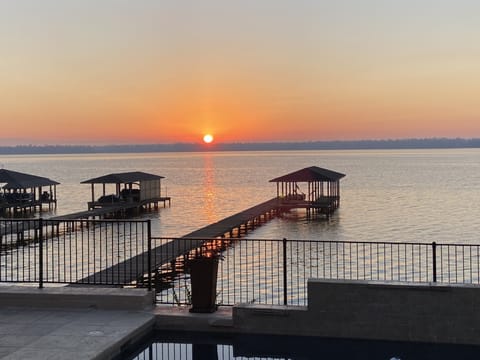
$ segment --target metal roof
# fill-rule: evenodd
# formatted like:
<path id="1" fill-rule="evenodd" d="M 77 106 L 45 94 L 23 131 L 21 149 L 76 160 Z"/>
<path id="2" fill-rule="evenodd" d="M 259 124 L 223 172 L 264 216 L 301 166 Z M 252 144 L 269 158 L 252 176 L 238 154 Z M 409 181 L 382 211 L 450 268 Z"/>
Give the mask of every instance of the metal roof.
<path id="1" fill-rule="evenodd" d="M 155 180 L 159 180 L 165 177 L 157 175 L 143 172 L 125 172 L 123 173 L 114 173 L 95 178 L 83 181 L 80 183 L 85 184 L 89 183 L 92 184 L 114 184 L 131 183 L 139 181 Z"/>
<path id="2" fill-rule="evenodd" d="M 272 179 L 270 182 L 307 182 L 324 181 L 328 182 L 337 181 L 347 175 L 340 173 L 330 170 L 314 166 L 312 166 L 288 174 L 283 176 Z"/>
<path id="3" fill-rule="evenodd" d="M 7 183 L 2 187 L 5 189 L 26 189 L 44 186 L 56 185 L 60 184 L 60 183 L 47 178 L 28 174 L 9 170 L 5 169 L 0 169 L 0 183 Z"/>

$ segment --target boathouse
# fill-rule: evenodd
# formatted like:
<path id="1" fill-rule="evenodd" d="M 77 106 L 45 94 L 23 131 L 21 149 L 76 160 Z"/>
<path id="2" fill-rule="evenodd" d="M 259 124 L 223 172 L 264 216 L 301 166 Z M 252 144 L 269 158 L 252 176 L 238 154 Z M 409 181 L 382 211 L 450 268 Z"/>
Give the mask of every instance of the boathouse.
<path id="1" fill-rule="evenodd" d="M 145 207 L 151 208 L 152 204 L 156 209 L 159 202 L 163 202 L 164 207 L 167 202 L 170 206 L 170 197 L 162 196 L 161 181 L 164 177 L 163 176 L 141 172 L 126 172 L 122 173 L 114 173 L 80 182 L 83 184 L 91 184 L 91 201 L 87 203 L 89 210 L 114 206 L 120 208 L 130 209 L 135 208 L 139 209 Z M 95 185 L 102 185 L 101 196 L 97 197 Z M 114 186 L 114 192 L 107 194 L 107 185 Z"/>
<path id="2" fill-rule="evenodd" d="M 346 175 L 334 171 L 314 166 L 311 166 L 271 180 L 269 182 L 275 182 L 277 186 L 277 197 L 281 207 L 290 208 L 306 208 L 308 214 L 312 211 L 322 213 L 328 215 L 332 213 L 339 207 L 340 201 L 340 179 Z M 299 183 L 307 183 L 301 188 Z"/>
<path id="3" fill-rule="evenodd" d="M 20 212 L 35 211 L 38 207 L 41 211 L 44 204 L 48 205 L 49 210 L 57 205 L 56 192 L 56 186 L 60 183 L 48 178 L 14 171 L 5 169 L 0 169 L 0 215 L 6 215 L 9 211 L 15 214 Z"/>

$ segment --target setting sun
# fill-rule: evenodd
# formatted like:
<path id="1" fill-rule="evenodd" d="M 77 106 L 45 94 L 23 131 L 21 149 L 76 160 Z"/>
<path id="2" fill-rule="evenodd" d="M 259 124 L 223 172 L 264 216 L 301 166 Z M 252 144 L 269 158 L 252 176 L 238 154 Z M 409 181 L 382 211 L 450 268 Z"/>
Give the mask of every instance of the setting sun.
<path id="1" fill-rule="evenodd" d="M 208 144 L 212 142 L 214 139 L 212 135 L 210 134 L 206 134 L 205 136 L 204 134 L 203 141 Z"/>

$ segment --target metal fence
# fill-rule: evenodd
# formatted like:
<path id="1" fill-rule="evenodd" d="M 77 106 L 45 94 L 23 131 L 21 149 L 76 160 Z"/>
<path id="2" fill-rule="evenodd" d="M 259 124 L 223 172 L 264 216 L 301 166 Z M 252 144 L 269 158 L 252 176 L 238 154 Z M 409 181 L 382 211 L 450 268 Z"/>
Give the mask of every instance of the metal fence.
<path id="1" fill-rule="evenodd" d="M 0 282 L 36 283 L 41 287 L 46 283 L 105 285 L 137 285 L 157 289 L 157 302 L 171 304 L 189 304 L 191 300 L 191 280 L 188 262 L 192 257 L 215 256 L 223 258 L 219 263 L 217 289 L 217 303 L 227 305 L 249 302 L 274 305 L 278 304 L 307 305 L 307 282 L 308 278 L 395 281 L 407 282 L 480 283 L 480 245 L 468 245 L 424 243 L 352 242 L 341 242 L 297 240 L 277 240 L 222 238 L 211 239 L 155 238 L 151 236 L 150 221 L 96 220 L 29 220 L 0 220 Z"/>
<path id="2" fill-rule="evenodd" d="M 146 221 L 98 220 L 56 220 L 30 219 L 28 220 L 0 220 L 0 282 L 38 283 L 41 288 L 46 283 L 121 285 L 127 285 L 132 283 L 125 281 L 125 271 L 137 272 L 135 267 L 121 267 L 129 259 L 149 250 L 150 223 Z M 110 272 L 108 276 L 95 276 L 115 265 L 117 271 Z"/>
<path id="3" fill-rule="evenodd" d="M 307 282 L 308 278 L 394 281 L 403 282 L 480 283 L 480 245 L 456 245 L 429 243 L 346 242 L 294 240 L 229 239 L 215 239 L 216 244 L 221 244 L 221 251 L 223 260 L 219 262 L 217 289 L 217 304 L 229 305 L 242 302 L 276 305 L 307 305 Z M 175 271 L 172 264 L 164 266 L 159 274 L 177 274 L 173 282 L 170 277 L 157 285 L 157 302 L 187 305 L 191 300 L 191 286 L 188 266 L 181 267 L 184 258 L 177 258 Z M 156 238 L 164 242 L 169 241 L 173 243 L 190 242 L 193 240 L 180 238 L 174 239 Z"/>

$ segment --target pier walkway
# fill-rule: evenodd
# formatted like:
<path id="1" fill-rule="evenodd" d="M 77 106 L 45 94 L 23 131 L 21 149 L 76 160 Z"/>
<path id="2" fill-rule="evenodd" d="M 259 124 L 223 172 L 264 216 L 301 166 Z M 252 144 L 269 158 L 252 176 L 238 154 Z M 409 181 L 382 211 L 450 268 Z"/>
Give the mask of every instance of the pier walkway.
<path id="1" fill-rule="evenodd" d="M 89 210 L 51 217 L 43 220 L 47 222 L 63 221 L 67 220 L 98 219 L 110 216 L 117 218 L 125 217 L 130 213 L 138 213 L 142 207 L 154 208 L 157 209 L 159 203 L 163 202 L 163 207 L 166 207 L 167 202 L 170 207 L 171 197 L 160 197 L 162 198 L 148 199 L 132 203 L 126 202 L 116 203 L 106 206 L 93 208 Z M 25 232 L 39 230 L 39 219 L 32 218 L 34 219 L 26 219 L 23 221 L 10 221 L 6 219 L 0 223 L 0 241 L 3 236 L 14 234 L 17 234 L 18 238 L 22 239 Z"/>
<path id="2" fill-rule="evenodd" d="M 183 236 L 181 239 L 189 239 L 189 241 L 177 241 L 173 240 L 152 248 L 151 261 L 148 260 L 148 252 L 144 252 L 124 261 L 98 272 L 78 281 L 78 283 L 108 283 L 113 278 L 119 279 L 121 283 L 131 283 L 142 277 L 149 272 L 153 272 L 162 265 L 173 262 L 178 257 L 186 254 L 193 249 L 197 248 L 207 239 L 222 237 L 227 235 L 231 237 L 236 233 L 238 237 L 242 230 L 246 231 L 250 228 L 252 229 L 261 222 L 264 222 L 277 215 L 280 210 L 279 203 L 279 199 L 276 197 L 212 224 L 206 226 Z"/>
<path id="3" fill-rule="evenodd" d="M 201 246 L 206 240 L 223 237 L 233 238 L 238 237 L 259 225 L 268 221 L 279 214 L 297 208 L 314 209 L 320 213 L 324 213 L 321 209 L 328 210 L 328 215 L 336 209 L 332 204 L 338 200 L 334 197 L 323 197 L 310 202 L 303 200 L 276 197 L 187 234 L 177 240 L 159 239 L 163 242 L 159 245 L 152 243 L 151 255 L 150 260 L 148 251 L 139 254 L 77 281 L 82 284 L 108 284 L 114 277 L 119 283 L 128 284 L 139 280 L 149 273 L 153 273 L 163 265 L 172 263 L 179 257 L 187 254 L 192 250 Z M 159 240 L 152 237 L 152 241 Z"/>
<path id="4" fill-rule="evenodd" d="M 96 207 L 89 210 L 57 216 L 47 220 L 65 220 L 88 219 L 92 219 L 99 218 L 111 215 L 118 215 L 125 216 L 129 212 L 133 211 L 134 212 L 145 206 L 151 208 L 153 203 L 154 209 L 158 208 L 158 203 L 163 202 L 163 206 L 166 207 L 166 203 L 168 203 L 170 207 L 171 197 L 159 197 L 161 198 L 148 199 L 136 202 L 124 202 L 114 203 L 110 205 L 105 205 L 102 207 Z"/>
<path id="5" fill-rule="evenodd" d="M 234 229 L 240 229 L 241 227 L 250 226 L 254 227 L 256 223 L 261 221 L 263 217 L 267 217 L 271 216 L 279 210 L 279 199 L 276 197 L 267 201 L 228 217 L 183 236 L 183 238 L 215 238 L 229 233 L 231 236 Z"/>

